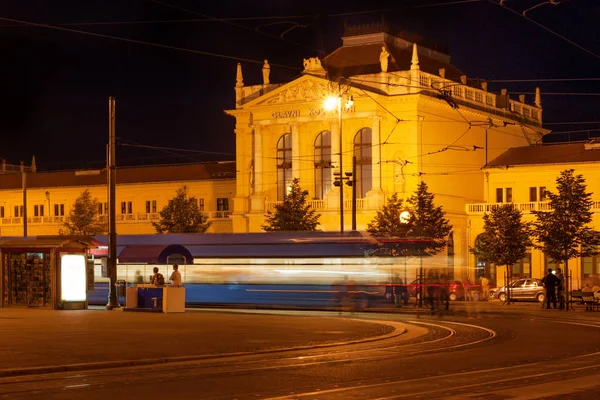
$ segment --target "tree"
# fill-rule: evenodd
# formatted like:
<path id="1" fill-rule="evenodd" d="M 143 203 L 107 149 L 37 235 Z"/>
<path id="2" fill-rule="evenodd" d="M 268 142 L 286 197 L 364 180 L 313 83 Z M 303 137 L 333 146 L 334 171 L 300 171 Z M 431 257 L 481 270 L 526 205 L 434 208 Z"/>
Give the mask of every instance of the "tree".
<path id="1" fill-rule="evenodd" d="M 60 231 L 61 234 L 72 235 L 99 235 L 107 232 L 107 224 L 101 221 L 99 215 L 99 208 L 101 203 L 96 198 L 92 198 L 91 193 L 86 188 L 75 201 L 66 220 L 63 225 L 65 229 Z"/>
<path id="2" fill-rule="evenodd" d="M 510 267 L 526 256 L 528 249 L 532 244 L 530 237 L 531 229 L 531 223 L 523 222 L 521 212 L 511 203 L 506 203 L 497 207 L 493 207 L 490 213 L 486 213 L 483 217 L 484 225 L 479 245 L 475 248 L 470 249 L 471 253 L 475 254 L 484 261 L 497 265 L 506 267 L 506 276 L 508 280 L 510 276 Z M 508 298 L 510 303 L 510 291 L 508 291 Z"/>
<path id="3" fill-rule="evenodd" d="M 396 240 L 384 240 L 383 246 L 376 248 L 374 252 L 378 255 L 397 256 L 409 256 L 409 250 L 408 241 L 404 240 L 408 231 L 410 219 L 405 221 L 401 217 L 401 213 L 407 209 L 403 206 L 403 200 L 399 198 L 397 193 L 394 193 L 387 202 L 382 210 L 378 210 L 376 215 L 372 221 L 367 224 L 367 231 L 376 237 L 387 239 L 398 239 Z"/>
<path id="4" fill-rule="evenodd" d="M 434 195 L 428 191 L 428 187 L 425 182 L 420 182 L 415 192 L 407 201 L 407 207 L 403 206 L 402 202 L 395 193 L 381 212 L 379 210 L 374 220 L 368 224 L 368 231 L 377 237 L 387 238 L 391 237 L 399 239 L 386 243 L 374 252 L 385 253 L 394 256 L 415 256 L 420 258 L 421 266 L 419 276 L 423 281 L 423 274 L 422 259 L 440 253 L 447 245 L 448 237 L 452 227 L 449 223 L 441 206 L 434 206 Z M 419 302 L 422 306 L 423 294 L 419 293 Z M 408 215 L 403 217 L 404 211 L 408 211 Z M 420 292 L 423 286 L 419 286 Z"/>
<path id="5" fill-rule="evenodd" d="M 263 230 L 268 231 L 315 231 L 319 223 L 318 220 L 321 214 L 316 214 L 309 204 L 305 204 L 308 191 L 300 189 L 299 178 L 294 178 L 292 184 L 290 192 L 285 197 L 283 203 L 275 205 L 275 212 L 268 212 L 266 224 L 262 226 Z"/>
<path id="6" fill-rule="evenodd" d="M 160 212 L 160 217 L 158 222 L 152 223 L 157 233 L 203 233 L 207 231 L 212 223 L 207 221 L 207 217 L 200 211 L 196 197 L 188 197 L 187 188 L 188 187 L 184 186 L 176 191 L 176 195 Z"/>
<path id="7" fill-rule="evenodd" d="M 592 256 L 598 253 L 597 248 L 600 243 L 600 237 L 596 231 L 586 225 L 592 222 L 592 193 L 587 193 L 585 181 L 582 175 L 574 175 L 574 169 L 562 171 L 556 181 L 557 193 L 547 192 L 551 211 L 535 211 L 531 212 L 537 217 L 534 223 L 534 235 L 537 242 L 534 247 L 543 251 L 552 261 L 565 264 L 565 295 L 568 299 L 568 262 L 571 258 Z"/>
<path id="8" fill-rule="evenodd" d="M 382 211 L 378 211 L 373 221 L 368 224 L 367 230 L 376 237 L 393 238 L 403 239 L 388 247 L 395 248 L 394 252 L 398 255 L 432 256 L 443 250 L 447 246 L 448 236 L 452 228 L 441 206 L 435 207 L 434 202 L 434 195 L 428 191 L 428 187 L 425 182 L 421 182 L 414 193 L 407 201 L 407 205 L 403 207 L 403 202 L 396 194 L 392 195 Z M 407 218 L 402 218 L 401 214 L 405 211 L 409 212 Z"/>

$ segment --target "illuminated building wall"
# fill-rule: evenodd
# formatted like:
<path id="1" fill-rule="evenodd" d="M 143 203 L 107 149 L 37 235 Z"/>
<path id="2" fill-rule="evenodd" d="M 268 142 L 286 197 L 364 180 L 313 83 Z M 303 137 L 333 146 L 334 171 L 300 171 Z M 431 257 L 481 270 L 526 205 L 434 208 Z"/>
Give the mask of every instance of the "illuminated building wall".
<path id="1" fill-rule="evenodd" d="M 160 212 L 176 194 L 176 190 L 187 185 L 189 195 L 197 198 L 199 206 L 213 224 L 208 232 L 231 232 L 231 221 L 228 217 L 231 211 L 231 205 L 235 188 L 235 162 L 217 163 L 118 168 L 117 176 L 116 205 L 118 234 L 150 234 L 155 232 L 152 222 L 158 220 Z M 105 171 L 85 171 L 33 172 L 27 173 L 27 224 L 28 236 L 45 235 L 58 235 L 76 199 L 86 188 L 101 203 L 100 210 L 101 218 L 107 221 L 108 215 L 107 192 L 107 179 Z M 0 236 L 23 236 L 23 203 L 22 178 L 20 173 L 0 174 Z"/>
<path id="2" fill-rule="evenodd" d="M 263 69 L 263 84 L 245 85 L 242 66 L 238 64 L 236 80 L 236 108 L 226 112 L 235 118 L 237 178 L 232 220 L 234 232 L 259 232 L 265 220 L 265 213 L 281 200 L 292 179 L 299 178 L 301 187 L 309 191 L 310 203 L 321 215 L 319 228 L 325 231 L 340 231 L 339 188 L 332 185 L 334 171 L 339 171 L 340 133 L 337 111 L 325 111 L 322 103 L 328 95 L 342 93 L 342 105 L 352 96 L 353 106 L 342 111 L 342 172 L 352 171 L 352 157 L 356 155 L 358 172 L 357 229 L 363 231 L 391 194 L 397 193 L 406 198 L 412 194 L 420 180 L 425 181 L 453 224 L 455 266 L 467 266 L 469 227 L 465 204 L 485 202 L 483 166 L 511 147 L 524 146 L 540 138 L 542 115 L 539 95 L 534 105 L 511 99 L 505 94 L 488 92 L 486 83 L 472 81 L 450 63 L 450 57 L 434 46 L 416 44 L 393 34 L 382 32 L 379 27 L 350 27 L 343 39 L 343 46 L 321 60 L 317 58 L 304 59 L 303 76 L 285 84 L 270 84 L 268 68 Z M 344 185 L 344 207 L 345 231 L 351 231 L 351 188 Z M 468 273 L 464 269 L 457 277 Z"/>
<path id="3" fill-rule="evenodd" d="M 512 202 L 522 213 L 524 221 L 534 221 L 535 217 L 530 211 L 549 211 L 546 191 L 556 192 L 556 179 L 563 170 L 574 169 L 576 175 L 582 174 L 587 183 L 587 192 L 592 193 L 593 204 L 592 209 L 594 213 L 593 224 L 596 230 L 600 225 L 600 183 L 597 178 L 600 174 L 600 153 L 596 144 L 572 143 L 570 144 L 553 144 L 530 146 L 510 149 L 490 162 L 485 172 L 485 195 L 487 202 L 467 204 L 466 209 L 471 225 L 470 234 L 468 240 L 471 246 L 476 247 L 476 237 L 483 232 L 483 223 L 482 216 L 495 205 Z M 573 288 L 577 289 L 587 284 L 591 286 L 600 285 L 600 257 L 573 258 L 568 263 L 573 279 Z M 542 278 L 549 267 L 555 269 L 559 266 L 551 262 L 541 251 L 532 248 L 528 257 L 513 266 L 510 273 L 515 278 Z M 496 278 L 498 285 L 503 285 L 506 272 L 506 267 L 493 267 L 480 262 L 477 269 L 477 258 L 472 255 L 469 260 L 471 267 L 476 269 L 475 276 L 483 274 Z M 564 264 L 560 266 L 564 272 Z"/>

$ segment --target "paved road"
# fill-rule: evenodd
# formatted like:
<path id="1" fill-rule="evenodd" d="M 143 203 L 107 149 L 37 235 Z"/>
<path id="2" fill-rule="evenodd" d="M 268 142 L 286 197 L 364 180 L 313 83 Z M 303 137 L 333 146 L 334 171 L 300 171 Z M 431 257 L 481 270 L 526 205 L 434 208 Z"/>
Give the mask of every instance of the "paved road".
<path id="1" fill-rule="evenodd" d="M 131 365 L 94 370 L 84 368 L 75 372 L 0 377 L 0 397 L 30 399 L 104 399 L 108 398 L 243 399 L 270 398 L 301 399 L 393 399 L 397 398 L 502 399 L 564 398 L 571 399 L 597 398 L 600 388 L 600 313 L 568 313 L 552 310 L 541 310 L 535 305 L 520 305 L 510 308 L 489 304 L 456 304 L 454 314 L 434 315 L 418 310 L 381 309 L 382 313 L 338 313 L 278 311 L 240 312 L 200 311 L 177 315 L 159 315 L 96 311 L 60 313 L 26 310 L 0 312 L 0 331 L 3 337 L 19 335 L 11 344 L 0 344 L 3 361 L 7 350 L 19 341 L 28 366 L 54 362 L 125 360 L 190 354 L 191 349 L 205 356 L 183 362 Z M 127 326 L 126 339 L 114 346 L 127 352 L 123 359 L 108 343 L 123 324 Z M 72 346 L 62 345 L 58 356 L 52 338 L 66 333 Z M 261 353 L 214 356 L 218 353 L 253 352 L 260 349 L 269 351 Z M 154 326 L 159 333 L 151 333 L 139 326 Z M 329 347 L 322 346 L 348 340 L 355 342 Z M 11 318 L 25 318 L 25 325 Z M 19 325 L 29 327 L 20 334 Z M 36 318 L 29 318 L 29 311 L 36 313 Z M 40 334 L 48 338 L 45 342 L 39 340 Z M 285 347 L 303 347 L 285 351 Z M 371 339 L 380 334 L 380 341 Z M 6 320 L 11 327 L 6 331 Z"/>

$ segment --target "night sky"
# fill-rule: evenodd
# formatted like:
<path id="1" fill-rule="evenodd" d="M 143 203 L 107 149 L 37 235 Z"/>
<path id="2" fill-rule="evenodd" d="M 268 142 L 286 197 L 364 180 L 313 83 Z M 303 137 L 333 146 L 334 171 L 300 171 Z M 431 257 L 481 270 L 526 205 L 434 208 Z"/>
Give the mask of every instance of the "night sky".
<path id="1" fill-rule="evenodd" d="M 0 20 L 2 106 L 0 110 L 1 156 L 14 165 L 35 155 L 39 169 L 103 167 L 108 133 L 108 96 L 115 96 L 117 109 L 117 165 L 225 160 L 235 159 L 234 119 L 223 114 L 223 110 L 234 108 L 234 89 L 237 58 L 242 59 L 245 85 L 260 84 L 262 59 L 270 59 L 272 83 L 286 82 L 300 75 L 303 58 L 323 56 L 339 47 L 345 23 L 352 24 L 385 21 L 449 47 L 453 63 L 470 77 L 491 80 L 516 79 L 596 78 L 592 80 L 550 82 L 490 83 L 490 91 L 506 87 L 516 100 L 518 93 L 533 93 L 537 85 L 541 88 L 545 127 L 557 132 L 585 131 L 554 136 L 554 140 L 579 140 L 600 134 L 600 57 L 600 0 L 566 0 L 557 5 L 547 3 L 526 12 L 527 19 L 520 13 L 546 0 L 506 0 L 499 6 L 500 0 L 478 0 L 317 1 L 278 0 L 266 1 L 112 0 L 1 0 L 0 17 L 193 50 L 176 50 Z M 543 29 L 545 27 L 570 40 L 573 44 Z M 229 58 L 200 54 L 193 51 L 218 54 Z M 533 94 L 527 95 L 526 102 L 532 104 Z M 167 148 L 134 147 L 130 145 Z"/>

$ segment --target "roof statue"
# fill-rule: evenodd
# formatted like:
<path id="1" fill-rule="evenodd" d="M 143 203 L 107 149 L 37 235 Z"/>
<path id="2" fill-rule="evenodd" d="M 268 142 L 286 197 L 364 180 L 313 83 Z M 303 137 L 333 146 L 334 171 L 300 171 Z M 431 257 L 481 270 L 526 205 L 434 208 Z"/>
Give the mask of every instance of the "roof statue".
<path id="1" fill-rule="evenodd" d="M 541 108 L 541 97 L 540 88 L 538 87 L 536 87 L 535 94 L 535 105 L 539 108 Z"/>
<path id="2" fill-rule="evenodd" d="M 315 71 L 319 72 L 323 72 L 325 71 L 323 67 L 319 58 L 318 57 L 314 57 L 314 58 L 305 59 L 303 60 L 304 72 Z"/>
<path id="3" fill-rule="evenodd" d="M 411 63 L 411 69 L 420 69 L 419 66 L 419 61 L 418 54 L 417 45 L 415 42 L 413 45 L 413 49 Z"/>
<path id="4" fill-rule="evenodd" d="M 390 53 L 386 50 L 385 46 L 382 46 L 382 50 L 379 57 L 380 62 L 381 66 L 381 72 L 387 72 L 388 68 L 388 60 Z"/>
<path id="5" fill-rule="evenodd" d="M 270 83 L 270 66 L 267 59 L 265 59 L 264 62 L 264 64 L 262 68 L 263 80 L 263 85 L 269 85 Z"/>
<path id="6" fill-rule="evenodd" d="M 236 81 L 236 87 L 242 87 L 244 86 L 243 81 L 242 71 L 241 64 L 239 63 L 237 64 Z"/>

